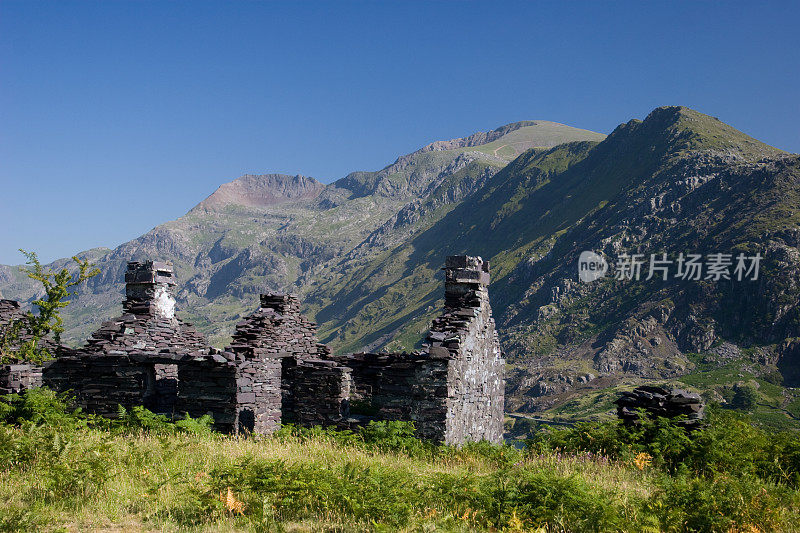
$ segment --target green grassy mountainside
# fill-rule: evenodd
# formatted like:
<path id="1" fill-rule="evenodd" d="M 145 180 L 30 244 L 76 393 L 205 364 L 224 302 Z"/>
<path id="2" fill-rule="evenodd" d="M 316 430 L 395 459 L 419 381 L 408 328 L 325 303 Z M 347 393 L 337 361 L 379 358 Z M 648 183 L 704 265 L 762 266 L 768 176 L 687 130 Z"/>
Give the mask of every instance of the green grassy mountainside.
<path id="1" fill-rule="evenodd" d="M 659 108 L 644 120 L 621 125 L 605 141 L 567 143 L 548 150 L 529 150 L 499 172 L 489 182 L 419 234 L 341 278 L 324 281 L 309 296 L 328 340 L 345 351 L 361 346 L 407 348 L 417 343 L 440 304 L 438 267 L 447 254 L 474 253 L 492 259 L 492 304 L 512 369 L 508 382 L 507 411 L 570 420 L 579 417 L 608 415 L 620 388 L 644 381 L 668 382 L 697 389 L 718 402 L 730 399 L 738 387 L 758 387 L 763 419 L 773 425 L 798 425 L 797 392 L 773 385 L 777 378 L 796 386 L 798 319 L 799 158 L 762 144 L 713 118 L 685 108 Z M 659 254 L 761 253 L 764 257 L 759 281 L 618 281 L 609 276 L 591 285 L 577 282 L 577 258 L 582 250 L 594 250 L 612 261 L 622 253 Z"/>
<path id="2" fill-rule="evenodd" d="M 330 276 L 333 268 L 349 268 L 348 263 L 392 248 L 414 231 L 484 184 L 517 153 L 533 147 L 548 148 L 566 140 L 603 139 L 603 135 L 546 121 L 530 121 L 510 124 L 489 132 L 480 132 L 465 138 L 434 142 L 376 172 L 355 172 L 327 186 L 309 177 L 272 174 L 243 176 L 221 187 L 183 217 L 157 227 L 146 234 L 115 249 L 98 249 L 82 253 L 98 265 L 102 274 L 92 280 L 72 304 L 66 317 L 66 339 L 80 344 L 106 318 L 119 314 L 124 286 L 122 280 L 127 260 L 160 258 L 174 261 L 179 281 L 178 308 L 218 345 L 225 344 L 237 320 L 255 310 L 260 292 L 281 291 L 305 294 L 315 281 Z M 0 266 L 0 295 L 31 302 L 36 288 L 14 267 Z M 59 260 L 53 266 L 65 265 L 67 260 Z"/>
<path id="3" fill-rule="evenodd" d="M 764 144 L 707 115 L 682 107 L 665 107 L 619 126 L 608 137 L 544 121 L 517 123 L 461 139 L 433 143 L 377 172 L 356 172 L 328 186 L 300 176 L 245 177 L 225 186 L 181 219 L 163 225 L 116 250 L 91 252 L 103 271 L 79 298 L 68 323 L 73 338 L 80 338 L 117 309 L 125 260 L 148 257 L 174 260 L 180 280 L 179 308 L 216 342 L 223 343 L 237 319 L 253 310 L 260 290 L 299 292 L 309 313 L 319 322 L 321 337 L 339 352 L 367 349 L 409 349 L 419 345 L 431 319 L 441 310 L 441 266 L 446 255 L 468 253 L 492 260 L 491 302 L 509 364 L 506 408 L 521 433 L 532 423 L 606 417 L 619 390 L 643 382 L 670 383 L 698 390 L 714 401 L 731 403 L 738 390 L 755 390 L 756 402 L 748 408 L 771 426 L 797 426 L 800 414 L 800 320 L 800 158 Z M 762 255 L 758 280 L 645 279 L 617 280 L 612 274 L 590 284 L 578 281 L 578 255 L 591 250 L 605 258 L 613 275 L 622 254 L 665 254 L 672 262 L 681 254 Z M 30 299 L 30 289 L 9 267 L 0 271 L 0 289 L 5 297 Z"/>

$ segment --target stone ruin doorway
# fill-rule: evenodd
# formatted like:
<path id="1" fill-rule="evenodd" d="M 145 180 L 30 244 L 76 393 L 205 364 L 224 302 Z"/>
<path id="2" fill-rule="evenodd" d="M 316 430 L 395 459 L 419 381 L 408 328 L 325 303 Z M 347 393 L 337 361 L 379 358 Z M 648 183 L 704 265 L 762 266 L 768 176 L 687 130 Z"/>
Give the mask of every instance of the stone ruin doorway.
<path id="1" fill-rule="evenodd" d="M 144 379 L 143 406 L 147 409 L 158 414 L 163 414 L 172 417 L 175 413 L 175 409 L 178 396 L 178 364 L 156 363 L 145 365 Z"/>

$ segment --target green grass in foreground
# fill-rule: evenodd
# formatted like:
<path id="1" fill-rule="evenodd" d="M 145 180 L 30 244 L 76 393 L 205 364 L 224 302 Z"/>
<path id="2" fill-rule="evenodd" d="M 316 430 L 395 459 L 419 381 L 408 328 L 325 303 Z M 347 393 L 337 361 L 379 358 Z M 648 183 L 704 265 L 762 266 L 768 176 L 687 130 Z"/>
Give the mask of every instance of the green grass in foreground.
<path id="1" fill-rule="evenodd" d="M 60 398 L 45 390 L 0 399 L 0 531 L 64 530 L 329 531 L 782 531 L 800 528 L 799 497 L 800 447 L 795 434 L 767 433 L 730 414 L 715 414 L 709 427 L 690 436 L 666 421 L 647 422 L 632 430 L 617 423 L 587 424 L 574 429 L 541 432 L 525 450 L 479 443 L 456 449 L 415 440 L 407 423 L 377 423 L 359 432 L 285 428 L 272 437 L 231 437 L 210 432 L 207 420 L 185 420 L 178 426 L 138 408 L 111 422 L 68 411 Z"/>

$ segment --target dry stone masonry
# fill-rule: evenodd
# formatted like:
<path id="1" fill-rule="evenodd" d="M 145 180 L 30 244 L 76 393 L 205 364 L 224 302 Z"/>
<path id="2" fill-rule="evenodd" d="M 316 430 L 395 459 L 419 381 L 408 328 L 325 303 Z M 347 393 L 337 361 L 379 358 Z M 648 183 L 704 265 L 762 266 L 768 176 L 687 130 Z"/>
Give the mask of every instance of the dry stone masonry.
<path id="1" fill-rule="evenodd" d="M 449 256 L 445 266 L 445 311 L 434 323 L 423 350 L 412 353 L 361 353 L 335 356 L 317 337 L 316 325 L 301 314 L 299 299 L 287 294 L 261 294 L 260 307 L 237 325 L 231 344 L 224 352 L 210 347 L 201 334 L 175 316 L 173 265 L 161 262 L 130 262 L 125 276 L 126 295 L 121 316 L 103 323 L 80 350 L 59 347 L 57 358 L 39 369 L 39 382 L 19 369 L 0 383 L 24 390 L 41 382 L 58 391 L 72 391 L 78 404 L 88 411 L 113 418 L 121 407 L 143 405 L 154 411 L 178 417 L 212 415 L 219 430 L 268 434 L 285 423 L 351 428 L 376 420 L 407 420 L 415 423 L 419 436 L 455 445 L 477 440 L 500 441 L 503 433 L 504 363 L 488 299 L 489 265 L 479 257 Z M 0 318 L 19 309 L 15 302 L 1 301 Z"/>
<path id="2" fill-rule="evenodd" d="M 676 423 L 688 429 L 694 429 L 702 426 L 704 415 L 704 403 L 699 395 L 695 393 L 691 393 L 681 389 L 670 389 L 654 386 L 640 386 L 629 392 L 624 392 L 621 398 L 616 401 L 619 418 L 629 423 L 637 423 L 639 419 L 639 409 L 644 409 L 647 415 L 652 418 L 659 417 L 674 418 L 684 415 L 685 419 L 680 420 Z"/>
<path id="3" fill-rule="evenodd" d="M 134 352 L 184 354 L 205 349 L 207 344 L 203 336 L 192 327 L 175 317 L 175 309 L 173 268 L 170 264 L 159 262 L 130 262 L 125 275 L 126 287 L 126 298 L 123 304 L 123 315 L 115 319 L 103 323 L 99 330 L 92 334 L 85 348 L 87 352 L 119 355 Z"/>
<path id="4" fill-rule="evenodd" d="M 42 366 L 33 364 L 24 363 L 22 364 L 0 364 L 0 395 L 17 393 L 30 388 L 42 386 Z M 30 338 L 24 329 L 19 332 L 17 338 L 5 338 L 13 323 L 24 318 L 25 314 L 21 309 L 19 303 L 12 300 L 0 299 L 0 343 L 7 345 L 9 350 L 18 349 L 20 344 Z M 53 352 L 55 347 L 47 347 Z"/>
<path id="5" fill-rule="evenodd" d="M 11 394 L 18 393 L 30 388 L 40 387 L 42 384 L 42 366 L 31 364 L 6 364 L 0 366 L 0 395 Z"/>
<path id="6" fill-rule="evenodd" d="M 447 358 L 449 364 L 447 380 L 449 408 L 445 438 L 445 442 L 462 442 L 466 440 L 500 441 L 503 432 L 504 390 L 503 370 L 505 365 L 489 303 L 488 289 L 489 279 L 489 264 L 479 257 L 461 256 L 447 257 L 445 269 L 445 313 L 435 320 L 428 336 L 430 353 Z"/>

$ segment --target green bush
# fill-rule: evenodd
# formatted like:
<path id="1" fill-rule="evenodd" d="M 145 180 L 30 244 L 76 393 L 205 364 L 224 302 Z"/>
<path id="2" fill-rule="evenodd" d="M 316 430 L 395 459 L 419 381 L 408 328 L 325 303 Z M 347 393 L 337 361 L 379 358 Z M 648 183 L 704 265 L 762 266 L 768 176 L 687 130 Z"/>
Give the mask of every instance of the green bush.
<path id="1" fill-rule="evenodd" d="M 767 382 L 776 385 L 783 385 L 784 378 L 780 371 L 776 370 L 772 370 L 762 375 L 762 379 Z"/>
<path id="2" fill-rule="evenodd" d="M 682 465 L 691 452 L 691 438 L 684 429 L 669 419 L 659 418 L 653 420 L 643 416 L 638 425 L 628 425 L 616 420 L 602 423 L 582 423 L 573 428 L 558 429 L 549 428 L 528 441 L 527 446 L 530 451 L 537 453 L 559 451 L 568 453 L 585 452 L 608 457 L 627 460 L 640 453 L 645 453 L 651 456 L 656 465 L 670 471 L 674 471 Z"/>
<path id="3" fill-rule="evenodd" d="M 758 394 L 755 388 L 750 385 L 743 385 L 735 388 L 731 403 L 732 407 L 745 410 L 750 410 L 754 408 L 758 399 Z"/>
<path id="4" fill-rule="evenodd" d="M 544 453 L 556 451 L 568 453 L 589 452 L 608 456 L 613 459 L 630 460 L 638 453 L 645 453 L 651 457 L 654 465 L 671 474 L 689 473 L 709 478 L 725 475 L 753 476 L 768 482 L 788 484 L 796 488 L 800 482 L 800 438 L 793 432 L 770 432 L 755 426 L 747 415 L 720 409 L 711 409 L 708 414 L 706 427 L 689 433 L 673 421 L 661 418 L 654 420 L 643 418 L 638 425 L 627 425 L 619 421 L 579 425 L 574 428 L 547 430 L 528 441 L 529 453 Z"/>
<path id="5" fill-rule="evenodd" d="M 213 433 L 212 427 L 215 420 L 208 414 L 196 419 L 186 414 L 182 419 L 172 420 L 167 416 L 155 413 L 141 406 L 134 406 L 130 410 L 118 405 L 118 417 L 105 423 L 112 432 L 119 433 L 142 432 L 164 434 L 186 433 L 206 435 Z"/>
<path id="6" fill-rule="evenodd" d="M 67 394 L 58 394 L 46 388 L 34 388 L 19 394 L 0 396 L 0 422 L 13 425 L 31 424 L 73 429 L 78 426 L 85 426 L 87 418 L 79 409 L 70 408 L 71 400 Z"/>
<path id="7" fill-rule="evenodd" d="M 25 426 L 29 425 L 59 428 L 61 432 L 73 431 L 79 428 L 92 427 L 109 430 L 113 433 L 138 432 L 150 432 L 168 434 L 175 433 L 212 434 L 213 418 L 208 414 L 196 419 L 186 414 L 183 418 L 174 421 L 163 415 L 156 414 L 141 406 L 136 406 L 130 409 L 118 406 L 118 418 L 110 419 L 84 413 L 80 408 L 73 408 L 74 400 L 66 393 L 58 394 L 45 387 L 26 390 L 22 393 L 0 396 L 0 424 L 7 424 L 17 426 Z"/>
<path id="8" fill-rule="evenodd" d="M 413 422 L 399 421 L 370 421 L 367 425 L 359 428 L 359 433 L 364 443 L 384 452 L 398 452 L 413 455 L 419 455 L 425 451 L 426 447 L 423 441 L 415 437 L 415 427 Z"/>

